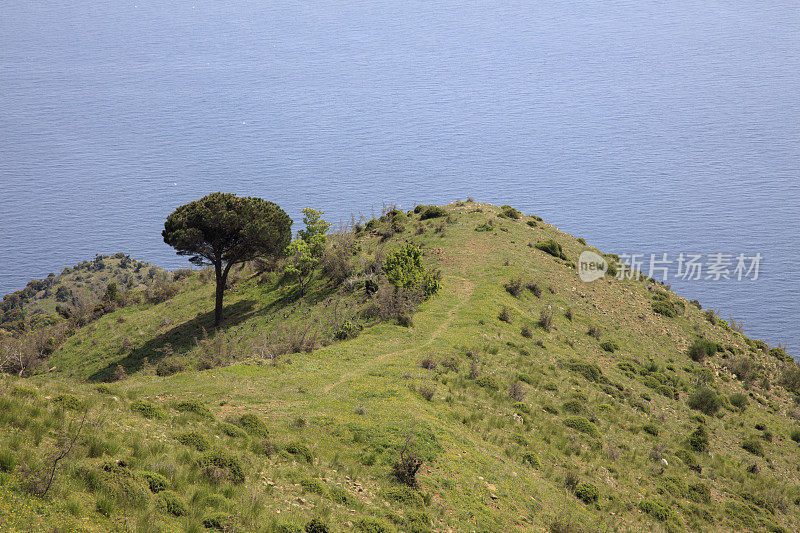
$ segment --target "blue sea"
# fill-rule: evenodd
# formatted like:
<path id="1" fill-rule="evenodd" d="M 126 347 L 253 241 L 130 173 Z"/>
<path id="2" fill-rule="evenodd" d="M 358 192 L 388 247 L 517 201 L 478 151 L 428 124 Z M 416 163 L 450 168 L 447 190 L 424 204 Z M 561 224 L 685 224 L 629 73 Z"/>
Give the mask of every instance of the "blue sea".
<path id="1" fill-rule="evenodd" d="M 275 200 L 298 222 L 303 206 L 321 208 L 334 223 L 378 211 L 383 204 L 446 203 L 469 196 L 535 214 L 607 252 L 677 257 L 681 253 L 762 255 L 758 279 L 669 280 L 675 290 L 743 323 L 747 334 L 800 351 L 800 3 L 782 0 L 763 2 L 615 0 L 602 1 L 289 1 L 5 0 L 0 7 L 0 294 L 24 287 L 26 282 L 98 254 L 122 251 L 169 268 L 186 264 L 159 237 L 164 218 L 177 206 L 217 190 Z"/>

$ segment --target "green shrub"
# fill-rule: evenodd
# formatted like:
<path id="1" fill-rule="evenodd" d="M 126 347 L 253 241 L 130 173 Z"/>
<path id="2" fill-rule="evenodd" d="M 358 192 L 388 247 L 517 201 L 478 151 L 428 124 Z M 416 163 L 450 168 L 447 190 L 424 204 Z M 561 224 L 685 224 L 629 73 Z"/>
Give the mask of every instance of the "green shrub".
<path id="1" fill-rule="evenodd" d="M 423 206 L 420 216 L 420 220 L 424 220 L 446 216 L 446 212 L 444 208 L 437 206 Z M 416 207 L 414 212 L 420 212 L 416 211 Z"/>
<path id="2" fill-rule="evenodd" d="M 603 381 L 602 371 L 596 363 L 592 363 L 575 360 L 572 360 L 565 365 L 572 371 L 580 374 L 589 381 L 594 382 L 599 382 Z"/>
<path id="3" fill-rule="evenodd" d="M 224 434 L 231 437 L 238 438 L 242 438 L 246 436 L 246 432 L 239 427 L 230 423 L 224 422 L 219 424 L 219 430 Z"/>
<path id="4" fill-rule="evenodd" d="M 587 482 L 581 482 L 583 483 L 578 483 L 575 489 L 575 493 L 576 497 L 585 503 L 589 504 L 597 501 L 599 493 L 597 488 L 594 484 Z"/>
<path id="5" fill-rule="evenodd" d="M 352 506 L 356 504 L 356 500 L 349 491 L 341 487 L 335 486 L 329 492 L 329 496 L 332 501 L 339 504 L 353 507 Z"/>
<path id="6" fill-rule="evenodd" d="M 688 450 L 679 450 L 674 453 L 689 469 L 698 472 L 698 473 L 702 471 L 702 467 L 693 454 Z"/>
<path id="7" fill-rule="evenodd" d="M 161 492 L 156 502 L 156 508 L 163 512 L 178 517 L 188 515 L 188 507 L 186 503 L 175 491 L 166 490 Z"/>
<path id="8" fill-rule="evenodd" d="M 245 478 L 244 472 L 239 458 L 229 452 L 222 450 L 213 450 L 203 454 L 195 463 L 201 468 L 213 467 L 226 472 L 228 477 L 233 484 L 240 484 L 244 482 Z"/>
<path id="9" fill-rule="evenodd" d="M 673 516 L 673 512 L 669 508 L 669 507 L 662 503 L 650 500 L 643 500 L 638 504 L 639 509 L 660 521 L 667 521 Z"/>
<path id="10" fill-rule="evenodd" d="M 304 491 L 304 492 L 322 495 L 323 496 L 327 495 L 327 490 L 321 481 L 317 479 L 311 478 L 306 478 L 301 480 L 300 484 Z"/>
<path id="11" fill-rule="evenodd" d="M 535 247 L 540 250 L 553 256 L 564 260 L 568 259 L 566 255 L 563 252 L 562 246 L 553 239 L 550 239 L 536 243 Z"/>
<path id="12" fill-rule="evenodd" d="M 659 434 L 659 428 L 653 423 L 646 423 L 643 427 L 642 429 L 647 433 L 653 436 L 658 436 Z"/>
<path id="13" fill-rule="evenodd" d="M 501 215 L 516 220 L 521 219 L 522 213 L 512 207 L 508 205 L 502 205 L 501 208 Z"/>
<path id="14" fill-rule="evenodd" d="M 52 401 L 57 405 L 64 409 L 76 411 L 80 409 L 82 404 L 80 400 L 73 395 L 69 394 L 60 394 L 54 397 Z"/>
<path id="15" fill-rule="evenodd" d="M 710 490 L 708 486 L 701 482 L 693 483 L 688 485 L 688 493 L 689 499 L 695 502 L 708 504 L 711 500 Z"/>
<path id="16" fill-rule="evenodd" d="M 565 425 L 580 432 L 596 438 L 601 438 L 600 432 L 594 424 L 584 417 L 580 416 L 572 416 L 574 417 L 569 417 L 564 420 Z"/>
<path id="17" fill-rule="evenodd" d="M 248 433 L 258 436 L 266 437 L 270 434 L 268 428 L 261 418 L 254 414 L 243 414 L 232 422 L 243 429 Z"/>
<path id="18" fill-rule="evenodd" d="M 695 431 L 691 433 L 688 440 L 689 446 L 694 450 L 700 452 L 707 450 L 709 442 L 709 438 L 708 433 L 705 427 L 702 425 L 697 427 Z"/>
<path id="19" fill-rule="evenodd" d="M 202 402 L 198 400 L 183 400 L 185 401 L 180 401 L 174 404 L 174 409 L 181 412 L 188 412 L 196 414 L 202 417 L 213 418 L 213 415 L 207 406 Z"/>
<path id="20" fill-rule="evenodd" d="M 742 411 L 744 411 L 748 405 L 749 401 L 746 395 L 741 393 L 734 393 L 729 396 L 729 401 L 732 406 Z"/>
<path id="21" fill-rule="evenodd" d="M 718 347 L 717 343 L 704 339 L 698 338 L 689 346 L 687 353 L 692 360 L 698 362 L 702 362 L 707 357 L 713 356 L 718 351 Z"/>
<path id="22" fill-rule="evenodd" d="M 796 428 L 791 431 L 790 436 L 790 437 L 792 441 L 800 443 L 800 428 Z"/>
<path id="23" fill-rule="evenodd" d="M 168 357 L 161 360 L 156 366 L 155 372 L 157 376 L 165 377 L 173 375 L 184 370 L 185 366 L 181 360 L 173 357 Z"/>
<path id="24" fill-rule="evenodd" d="M 485 375 L 476 379 L 475 382 L 478 386 L 495 391 L 499 390 L 500 385 L 495 377 L 490 375 Z"/>
<path id="25" fill-rule="evenodd" d="M 620 348 L 618 344 L 616 342 L 612 341 L 607 341 L 600 343 L 600 346 L 604 351 L 612 353 L 614 352 Z"/>
<path id="26" fill-rule="evenodd" d="M 431 531 L 430 526 L 432 521 L 428 513 L 420 511 L 411 511 L 406 513 L 406 526 L 411 533 L 428 533 Z"/>
<path id="27" fill-rule="evenodd" d="M 214 512 L 204 516 L 202 520 L 203 526 L 208 529 L 227 530 L 232 526 L 233 520 L 231 516 L 223 512 Z"/>
<path id="28" fill-rule="evenodd" d="M 211 448 L 211 445 L 208 439 L 201 433 L 197 431 L 191 431 L 177 435 L 176 440 L 182 444 L 194 448 L 199 451 L 203 452 Z"/>
<path id="29" fill-rule="evenodd" d="M 749 437 L 744 440 L 741 444 L 742 448 L 747 451 L 754 455 L 763 456 L 764 454 L 763 446 L 761 440 L 756 437 Z"/>
<path id="30" fill-rule="evenodd" d="M 528 451 L 522 454 L 522 463 L 528 464 L 532 467 L 537 469 L 541 467 L 541 463 L 536 453 Z"/>
<path id="31" fill-rule="evenodd" d="M 700 387 L 691 394 L 688 400 L 688 406 L 693 409 L 698 410 L 708 415 L 713 415 L 721 408 L 721 402 L 719 397 L 716 392 L 706 387 Z"/>
<path id="32" fill-rule="evenodd" d="M 584 402 L 577 399 L 573 399 L 565 402 L 562 405 L 563 410 L 570 413 L 578 414 L 584 411 Z"/>
<path id="33" fill-rule="evenodd" d="M 302 443 L 291 443 L 285 446 L 285 450 L 291 454 L 304 460 L 305 462 L 310 463 L 313 461 L 313 456 L 308 446 Z"/>
<path id="34" fill-rule="evenodd" d="M 355 521 L 354 524 L 355 529 L 361 533 L 385 533 L 389 531 L 382 523 L 375 519 L 364 517 L 366 518 L 361 518 Z"/>
<path id="35" fill-rule="evenodd" d="M 159 419 L 164 417 L 164 414 L 161 408 L 154 404 L 141 400 L 137 400 L 131 403 L 131 410 L 139 414 L 148 419 Z"/>
<path id="36" fill-rule="evenodd" d="M 151 492 L 156 493 L 166 490 L 168 484 L 168 480 L 162 475 L 158 473 L 150 471 L 141 471 L 138 475 L 142 477 L 147 483 Z"/>
<path id="37" fill-rule="evenodd" d="M 523 290 L 524 285 L 521 278 L 517 278 L 510 280 L 504 284 L 505 290 L 511 295 L 515 297 L 519 297 Z"/>
<path id="38" fill-rule="evenodd" d="M 512 407 L 514 408 L 514 410 L 520 413 L 526 414 L 530 414 L 531 412 L 531 407 L 527 404 L 523 402 L 515 402 Z"/>
<path id="39" fill-rule="evenodd" d="M 504 306 L 501 310 L 498 315 L 498 319 L 503 322 L 511 324 L 511 319 L 510 310 L 509 308 Z"/>
<path id="40" fill-rule="evenodd" d="M 794 358 L 790 355 L 786 353 L 785 349 L 781 346 L 772 348 L 768 352 L 770 356 L 774 357 L 783 362 L 789 364 L 794 364 L 795 362 Z"/>
<path id="41" fill-rule="evenodd" d="M 305 529 L 304 527 L 306 533 L 329 533 L 329 530 L 326 524 L 319 519 L 318 518 L 314 518 L 306 524 Z"/>
<path id="42" fill-rule="evenodd" d="M 15 456 L 11 450 L 4 449 L 0 451 L 0 471 L 3 472 L 9 473 L 13 471 L 16 463 Z"/>
<path id="43" fill-rule="evenodd" d="M 660 314 L 669 318 L 674 318 L 678 316 L 678 311 L 675 305 L 671 301 L 661 300 L 656 300 L 652 302 L 652 308 L 655 313 Z"/>
<path id="44" fill-rule="evenodd" d="M 686 483 L 682 477 L 678 476 L 663 476 L 661 479 L 661 487 L 657 488 L 660 494 L 668 494 L 674 497 L 686 497 L 688 490 Z"/>

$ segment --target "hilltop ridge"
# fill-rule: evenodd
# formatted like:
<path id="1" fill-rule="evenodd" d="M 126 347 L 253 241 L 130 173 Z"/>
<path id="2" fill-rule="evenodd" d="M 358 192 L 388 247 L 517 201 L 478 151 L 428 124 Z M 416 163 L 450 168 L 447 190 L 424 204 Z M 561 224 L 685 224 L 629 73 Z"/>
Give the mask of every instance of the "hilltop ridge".
<path id="1" fill-rule="evenodd" d="M 329 238 L 329 247 L 302 298 L 276 264 L 251 263 L 231 274 L 221 329 L 212 328 L 214 286 L 207 271 L 183 272 L 165 298 L 133 300 L 70 330 L 22 378 L 4 376 L 0 401 L 0 525 L 5 529 L 184 531 L 215 529 L 246 531 L 800 531 L 800 368 L 786 352 L 745 336 L 721 318 L 641 274 L 621 280 L 609 275 L 588 284 L 581 281 L 575 266 L 580 252 L 592 249 L 607 260 L 611 271 L 622 268 L 617 258 L 514 208 L 467 201 L 404 211 L 394 208 Z M 427 299 L 411 292 L 400 296 L 386 281 L 382 266 L 387 255 L 407 242 L 422 249 L 425 268 L 440 272 L 438 293 Z M 53 486 L 41 498 L 41 476 L 66 441 L 75 445 L 57 467 Z"/>

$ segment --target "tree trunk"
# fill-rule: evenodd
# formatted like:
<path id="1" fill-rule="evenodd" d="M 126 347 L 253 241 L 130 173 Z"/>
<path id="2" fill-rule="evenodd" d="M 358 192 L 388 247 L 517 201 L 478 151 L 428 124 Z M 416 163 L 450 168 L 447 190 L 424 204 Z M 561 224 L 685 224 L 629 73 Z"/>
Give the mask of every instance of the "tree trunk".
<path id="1" fill-rule="evenodd" d="M 215 263 L 216 290 L 214 319 L 214 328 L 219 327 L 222 319 L 223 297 L 229 271 L 233 263 L 228 263 L 223 270 L 221 261 Z"/>

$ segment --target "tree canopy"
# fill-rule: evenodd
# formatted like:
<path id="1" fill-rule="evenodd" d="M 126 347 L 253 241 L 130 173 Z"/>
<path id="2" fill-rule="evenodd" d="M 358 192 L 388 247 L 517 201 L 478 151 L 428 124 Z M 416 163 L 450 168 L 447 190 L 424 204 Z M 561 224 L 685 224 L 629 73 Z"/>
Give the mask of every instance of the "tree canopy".
<path id="1" fill-rule="evenodd" d="M 221 320 L 222 298 L 229 271 L 233 265 L 267 256 L 276 256 L 282 253 L 291 240 L 291 219 L 277 204 L 255 197 L 238 197 L 234 194 L 217 192 L 179 207 L 167 217 L 162 235 L 165 243 L 175 248 L 179 255 L 187 255 L 194 265 L 214 265 L 217 285 L 214 325 L 218 326 Z"/>

